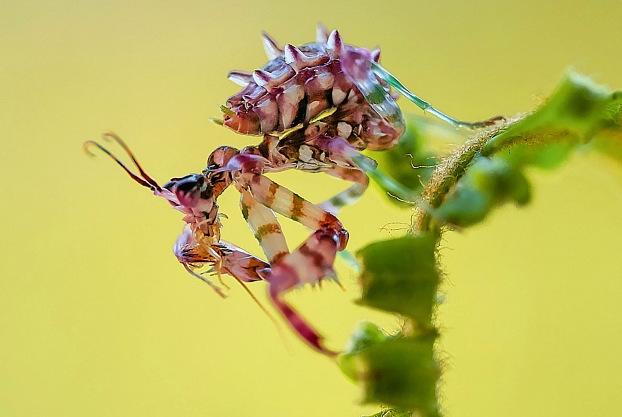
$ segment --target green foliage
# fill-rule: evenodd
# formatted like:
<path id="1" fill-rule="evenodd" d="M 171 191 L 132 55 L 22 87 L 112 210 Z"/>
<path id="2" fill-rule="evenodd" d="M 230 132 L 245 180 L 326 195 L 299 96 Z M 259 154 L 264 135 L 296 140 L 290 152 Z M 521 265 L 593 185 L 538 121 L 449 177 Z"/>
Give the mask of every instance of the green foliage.
<path id="1" fill-rule="evenodd" d="M 432 331 L 415 336 L 406 337 L 402 335 L 387 336 L 376 326 L 367 322 L 358 326 L 348 347 L 338 360 L 341 370 L 349 377 L 363 386 L 364 394 L 363 402 L 382 403 L 390 404 L 405 409 L 416 410 L 427 416 L 438 415 L 436 392 L 436 386 L 440 373 L 440 368 L 434 357 L 433 347 L 437 336 L 436 332 Z"/>
<path id="2" fill-rule="evenodd" d="M 436 392 L 436 386 L 440 373 L 440 368 L 434 358 L 433 347 L 436 335 L 430 335 L 408 338 L 390 338 L 369 347 L 356 353 L 344 354 L 340 361 L 342 366 L 354 375 L 356 380 L 362 383 L 364 391 L 364 402 L 377 402 L 389 404 L 405 409 L 412 409 L 417 410 L 427 416 L 433 416 L 438 415 Z"/>
<path id="3" fill-rule="evenodd" d="M 561 164 L 576 146 L 587 142 L 597 133 L 606 127 L 614 126 L 620 114 L 620 94 L 611 94 L 604 88 L 585 77 L 571 72 L 556 91 L 542 107 L 519 122 L 508 127 L 505 131 L 488 141 L 482 150 L 483 155 L 499 154 L 516 166 L 533 165 L 545 168 L 551 168 Z"/>
<path id="4" fill-rule="evenodd" d="M 547 102 L 535 112 L 508 127 L 504 131 L 485 142 L 479 154 L 475 156 L 464 174 L 434 213 L 437 222 L 454 224 L 463 227 L 480 222 L 495 206 L 510 201 L 522 206 L 529 201 L 529 186 L 524 170 L 530 166 L 546 169 L 554 168 L 566 161 L 571 153 L 580 147 L 589 147 L 590 140 L 620 117 L 619 95 L 610 93 L 583 76 L 571 73 L 561 84 Z"/>
<path id="5" fill-rule="evenodd" d="M 431 190 L 437 197 L 429 202 L 434 207 L 428 213 L 437 227 L 447 224 L 465 227 L 482 221 L 493 208 L 507 202 L 523 205 L 529 201 L 529 185 L 524 171 L 531 167 L 551 169 L 565 162 L 575 150 L 597 149 L 618 158 L 622 157 L 622 125 L 621 120 L 622 96 L 618 93 L 612 93 L 583 76 L 571 72 L 547 101 L 538 110 L 515 122 L 507 124 L 501 131 L 478 143 L 477 151 L 466 161 L 455 167 L 448 166 L 454 161 L 439 165 L 439 169 L 456 168 L 447 170 L 457 177 L 450 182 L 451 187 L 446 190 Z"/>
<path id="6" fill-rule="evenodd" d="M 427 416 L 438 415 L 436 399 L 436 383 L 440 373 L 440 369 L 434 358 L 433 346 L 437 333 L 432 324 L 432 315 L 440 278 L 436 265 L 435 254 L 438 236 L 431 234 L 422 234 L 418 236 L 407 236 L 370 244 L 358 252 L 362 266 L 360 277 L 362 293 L 359 303 L 382 310 L 397 313 L 408 319 L 411 333 L 387 337 L 377 326 L 370 323 L 363 323 L 356 330 L 345 353 L 339 357 L 339 365 L 344 373 L 362 385 L 364 390 L 364 402 L 375 402 L 389 404 L 406 409 L 415 409 Z M 407 256 L 395 256 L 400 253 Z"/>
<path id="7" fill-rule="evenodd" d="M 596 132 L 591 142 L 592 148 L 622 163 L 622 92 L 615 92 L 612 96 L 607 105 L 603 110 L 604 120 L 600 130 Z"/>
<path id="8" fill-rule="evenodd" d="M 389 336 L 372 323 L 363 323 L 356 329 L 347 349 L 337 361 L 343 372 L 363 387 L 364 402 L 374 402 L 391 407 L 371 417 L 438 416 L 437 387 L 441 367 L 435 359 L 433 347 L 437 336 L 433 321 L 440 275 L 435 254 L 443 225 L 466 227 L 482 221 L 496 207 L 506 202 L 524 205 L 530 201 L 530 188 L 526 173 L 527 168 L 553 169 L 565 161 L 577 149 L 593 149 L 622 161 L 622 93 L 612 93 L 583 76 L 571 72 L 548 100 L 536 111 L 526 116 L 515 117 L 497 126 L 479 131 L 444 160 L 422 150 L 423 139 L 416 128 L 411 128 L 399 146 L 383 154 L 380 166 L 385 173 L 374 172 L 371 177 L 388 192 L 400 191 L 400 183 L 409 187 L 405 194 L 418 204 L 415 221 L 408 236 L 372 243 L 358 252 L 363 267 L 360 274 L 361 296 L 357 303 L 401 315 L 405 322 L 400 333 Z M 429 165 L 430 159 L 438 161 L 435 170 L 417 171 L 412 165 Z M 413 153 L 413 163 L 404 157 Z"/>
<path id="9" fill-rule="evenodd" d="M 520 206 L 529 202 L 530 196 L 530 189 L 529 184 L 522 172 L 503 159 L 480 157 L 468 170 L 453 192 L 434 213 L 435 217 L 449 223 L 463 227 L 482 221 L 486 215 L 494 206 L 506 201 L 513 201 Z"/>
<path id="10" fill-rule="evenodd" d="M 339 356 L 338 361 L 341 370 L 350 378 L 355 381 L 359 380 L 361 376 L 359 370 L 359 364 L 356 359 L 359 354 L 372 346 L 377 345 L 389 338 L 378 326 L 370 322 L 365 321 L 358 324 L 353 333 L 348 345 L 343 354 Z"/>
<path id="11" fill-rule="evenodd" d="M 373 243 L 360 250 L 358 254 L 362 262 L 362 271 L 360 275 L 361 295 L 359 303 L 365 305 L 383 310 L 397 313 L 409 317 L 417 322 L 419 328 L 430 328 L 434 297 L 439 283 L 439 274 L 436 268 L 434 255 L 437 237 L 427 234 L 418 236 L 409 236 Z M 410 254 L 406 257 L 396 257 L 395 254 Z"/>

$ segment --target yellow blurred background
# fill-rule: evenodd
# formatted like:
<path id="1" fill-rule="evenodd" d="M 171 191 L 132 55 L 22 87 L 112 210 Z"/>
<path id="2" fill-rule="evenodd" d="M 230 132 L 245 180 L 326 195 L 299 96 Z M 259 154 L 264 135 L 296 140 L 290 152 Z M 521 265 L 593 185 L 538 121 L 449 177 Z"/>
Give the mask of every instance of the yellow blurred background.
<path id="1" fill-rule="evenodd" d="M 0 4 L 0 121 L 2 142 L 0 166 L 4 187 L 1 210 L 0 317 L 0 417 L 141 416 L 358 416 L 376 411 L 376 406 L 359 406 L 360 393 L 330 361 L 312 352 L 288 332 L 281 336 L 241 289 L 233 285 L 228 300 L 220 300 L 206 286 L 186 275 L 170 251 L 182 224 L 178 214 L 133 183 L 109 159 L 89 159 L 81 150 L 82 142 L 112 129 L 128 141 L 151 174 L 161 181 L 201 170 L 210 151 L 221 143 L 240 147 L 253 141 L 208 122 L 227 97 L 239 89 L 224 78 L 229 69 L 255 69 L 265 62 L 258 34 L 264 28 L 285 44 L 312 41 L 316 22 L 339 28 L 347 43 L 383 48 L 383 63 L 422 96 L 456 117 L 474 119 L 532 109 L 547 95 L 569 65 L 612 87 L 622 88 L 622 57 L 620 50 L 621 1 L 492 1 L 312 2 L 24 1 L 10 1 Z M 443 334 L 440 349 L 446 368 L 441 395 L 447 416 L 620 416 L 622 383 L 622 265 L 620 258 L 622 223 L 622 170 L 594 155 L 577 155 L 562 169 L 551 174 L 531 172 L 536 196 L 528 209 L 502 208 L 485 224 L 462 233 L 447 233 L 442 244 L 446 301 L 438 315 Z M 355 322 L 368 317 L 392 329 L 396 319 L 353 305 L 357 295 L 355 273 L 339 262 L 339 270 L 346 292 L 328 284 L 320 291 L 307 288 L 289 297 L 324 333 L 332 347 L 343 347 Z M 340 216 L 351 233 L 350 249 L 355 250 L 370 241 L 400 234 L 382 229 L 391 222 L 409 222 L 410 211 L 393 208 L 376 189 Z M 346 185 L 325 176 L 285 173 L 277 179 L 313 201 L 322 200 Z M 228 214 L 224 237 L 259 254 L 258 248 L 240 215 L 234 190 L 222 197 L 221 210 Z M 301 241 L 308 232 L 284 220 L 291 247 Z M 254 292 L 263 298 L 263 284 L 255 284 Z M 406 112 L 419 112 L 413 105 L 402 102 Z"/>

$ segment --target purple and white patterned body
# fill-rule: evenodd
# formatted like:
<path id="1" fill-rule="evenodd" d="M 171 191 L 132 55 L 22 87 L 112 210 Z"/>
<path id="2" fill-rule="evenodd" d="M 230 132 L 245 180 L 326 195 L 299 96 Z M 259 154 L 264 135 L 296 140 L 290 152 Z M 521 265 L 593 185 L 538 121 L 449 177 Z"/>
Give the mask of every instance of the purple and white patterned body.
<path id="1" fill-rule="evenodd" d="M 225 126 L 243 134 L 279 137 L 295 128 L 298 140 L 310 141 L 319 135 L 342 137 L 356 149 L 384 150 L 394 145 L 403 132 L 403 124 L 395 123 L 375 111 L 342 66 L 343 56 L 355 51 L 377 61 L 380 56 L 379 50 L 372 51 L 344 44 L 338 32 L 334 31 L 327 35 L 325 30 L 319 28 L 317 41 L 298 47 L 288 44 L 281 50 L 271 38 L 264 33 L 264 45 L 268 56 L 272 58 L 264 67 L 251 73 L 231 72 L 228 78 L 244 86 L 243 90 L 229 98 L 223 108 Z M 321 115 L 329 109 L 331 114 Z M 378 79 L 378 86 L 384 83 Z"/>

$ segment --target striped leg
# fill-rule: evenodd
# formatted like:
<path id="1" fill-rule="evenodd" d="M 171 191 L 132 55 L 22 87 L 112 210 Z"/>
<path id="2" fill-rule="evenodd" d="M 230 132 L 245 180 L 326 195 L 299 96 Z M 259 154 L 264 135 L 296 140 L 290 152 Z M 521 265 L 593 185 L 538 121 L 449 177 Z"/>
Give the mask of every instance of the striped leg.
<path id="1" fill-rule="evenodd" d="M 328 229 L 334 230 L 339 236 L 339 250 L 344 249 L 347 243 L 348 235 L 343 227 L 337 218 L 317 205 L 311 203 L 295 193 L 264 176 L 250 173 L 245 173 L 238 177 L 241 184 L 247 186 L 252 195 L 252 197 L 262 204 L 276 212 L 284 216 L 300 223 L 313 230 Z"/>
<path id="2" fill-rule="evenodd" d="M 393 124 L 399 124 L 403 127 L 403 118 L 399 108 L 389 91 L 379 83 L 377 77 L 384 81 L 424 111 L 455 127 L 464 127 L 474 129 L 493 125 L 497 122 L 504 119 L 501 115 L 483 121 L 473 122 L 462 121 L 449 116 L 410 91 L 392 74 L 376 61 L 370 52 L 356 48 L 352 48 L 340 55 L 343 71 L 358 88 L 371 106 L 384 118 Z"/>
<path id="3" fill-rule="evenodd" d="M 354 182 L 354 184 L 347 189 L 339 193 L 322 203 L 319 207 L 335 215 L 343 207 L 347 205 L 352 204 L 364 193 L 367 188 L 369 183 L 369 179 L 366 174 L 357 168 L 350 168 L 337 166 L 326 171 L 325 173 L 345 180 Z"/>
<path id="4" fill-rule="evenodd" d="M 316 231 L 298 248 L 293 252 L 284 256 L 273 264 L 271 269 L 265 271 L 261 274 L 269 283 L 268 293 L 274 304 L 296 332 L 312 347 L 318 351 L 333 357 L 337 353 L 325 347 L 322 336 L 292 307 L 281 297 L 284 293 L 305 283 L 311 283 L 318 282 L 323 278 L 328 276 L 334 278 L 335 274 L 333 268 L 336 253 L 339 248 L 339 234 L 334 230 L 326 228 Z"/>
<path id="5" fill-rule="evenodd" d="M 289 253 L 288 247 L 279 223 L 273 211 L 268 208 L 254 199 L 249 191 L 243 188 L 237 187 L 241 194 L 241 198 L 240 203 L 243 216 L 249 225 L 255 236 L 262 248 L 269 262 L 272 263 L 281 257 Z"/>
<path id="6" fill-rule="evenodd" d="M 298 247 L 294 252 L 279 256 L 271 264 L 271 269 L 260 274 L 269 282 L 269 294 L 274 304 L 296 332 L 310 345 L 317 350 L 328 355 L 336 354 L 324 346 L 322 336 L 301 317 L 299 313 L 283 300 L 282 295 L 290 289 L 309 283 L 316 283 L 327 277 L 335 278 L 333 265 L 337 251 L 345 249 L 348 238 L 348 234 L 336 217 L 285 188 L 273 182 L 265 176 L 247 173 L 237 177 L 241 185 L 246 186 L 255 200 L 265 206 L 314 230 L 313 234 Z M 265 253 L 270 257 L 273 252 Z M 272 245 L 268 248 L 273 251 Z"/>

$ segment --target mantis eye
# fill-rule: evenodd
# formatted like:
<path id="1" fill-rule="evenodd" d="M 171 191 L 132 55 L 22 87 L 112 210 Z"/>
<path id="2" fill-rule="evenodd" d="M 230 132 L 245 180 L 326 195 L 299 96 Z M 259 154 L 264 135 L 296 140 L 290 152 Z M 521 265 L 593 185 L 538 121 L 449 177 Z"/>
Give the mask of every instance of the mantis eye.
<path id="1" fill-rule="evenodd" d="M 204 176 L 197 174 L 194 174 L 184 177 L 176 182 L 176 189 L 179 191 L 187 192 L 191 191 L 196 188 L 200 188 L 204 181 Z"/>
<path id="2" fill-rule="evenodd" d="M 201 198 L 209 198 L 209 196 L 201 196 L 209 190 L 203 190 L 205 181 L 204 176 L 199 174 L 191 174 L 184 177 L 172 179 L 163 187 L 175 193 L 179 201 L 183 206 L 190 207 L 196 207 L 198 204 Z"/>

